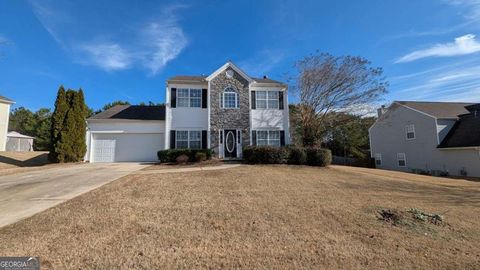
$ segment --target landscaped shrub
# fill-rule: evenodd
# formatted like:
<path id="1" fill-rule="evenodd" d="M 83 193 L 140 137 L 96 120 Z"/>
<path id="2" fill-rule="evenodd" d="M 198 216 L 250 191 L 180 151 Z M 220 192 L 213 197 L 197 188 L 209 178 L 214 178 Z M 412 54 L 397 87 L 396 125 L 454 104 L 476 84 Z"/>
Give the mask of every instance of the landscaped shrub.
<path id="1" fill-rule="evenodd" d="M 305 149 L 303 148 L 291 146 L 287 148 L 288 154 L 288 158 L 287 162 L 288 164 L 292 164 L 301 165 L 306 164 L 307 159 L 307 155 Z"/>
<path id="2" fill-rule="evenodd" d="M 286 163 L 288 157 L 288 153 L 286 148 L 282 148 L 269 146 L 246 146 L 243 151 L 243 158 L 247 163 L 252 164 L 279 164 Z"/>
<path id="3" fill-rule="evenodd" d="M 195 155 L 195 159 L 197 162 L 201 162 L 206 160 L 207 158 L 206 154 L 202 152 L 197 152 Z"/>
<path id="4" fill-rule="evenodd" d="M 331 151 L 327 149 L 317 148 L 306 148 L 307 164 L 311 166 L 322 166 L 322 167 L 330 165 L 332 161 L 332 156 Z"/>
<path id="5" fill-rule="evenodd" d="M 162 150 L 157 152 L 157 154 L 158 158 L 161 163 L 165 163 L 172 162 L 172 163 L 177 162 L 176 158 L 182 155 L 186 155 L 188 158 L 188 162 L 193 162 L 197 161 L 197 153 L 201 153 L 204 154 L 206 159 L 211 159 L 214 152 L 210 149 L 170 149 L 166 150 Z"/>
<path id="6" fill-rule="evenodd" d="M 179 156 L 176 159 L 176 163 L 179 164 L 184 164 L 188 162 L 189 161 L 189 157 L 187 155 L 183 154 Z"/>

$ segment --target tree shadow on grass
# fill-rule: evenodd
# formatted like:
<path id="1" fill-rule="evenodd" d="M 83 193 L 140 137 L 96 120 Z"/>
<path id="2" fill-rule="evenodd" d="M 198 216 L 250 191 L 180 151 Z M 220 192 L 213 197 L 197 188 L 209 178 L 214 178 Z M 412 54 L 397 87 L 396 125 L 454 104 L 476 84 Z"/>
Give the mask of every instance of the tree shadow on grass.
<path id="1" fill-rule="evenodd" d="M 22 159 L 18 159 L 5 155 L 2 153 L 0 153 L 0 166 L 1 164 L 2 163 L 12 165 L 20 167 L 36 167 L 46 165 L 50 163 L 48 160 L 48 153 L 43 153 L 39 155 L 23 160 Z"/>

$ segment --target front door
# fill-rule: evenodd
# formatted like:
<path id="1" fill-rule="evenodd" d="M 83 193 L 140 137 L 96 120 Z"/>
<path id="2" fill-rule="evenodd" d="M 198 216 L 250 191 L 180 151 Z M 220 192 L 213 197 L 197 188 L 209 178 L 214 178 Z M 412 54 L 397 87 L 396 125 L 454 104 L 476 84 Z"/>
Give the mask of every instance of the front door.
<path id="1" fill-rule="evenodd" d="M 236 158 L 237 156 L 237 131 L 235 130 L 224 130 L 224 157 L 227 158 Z"/>

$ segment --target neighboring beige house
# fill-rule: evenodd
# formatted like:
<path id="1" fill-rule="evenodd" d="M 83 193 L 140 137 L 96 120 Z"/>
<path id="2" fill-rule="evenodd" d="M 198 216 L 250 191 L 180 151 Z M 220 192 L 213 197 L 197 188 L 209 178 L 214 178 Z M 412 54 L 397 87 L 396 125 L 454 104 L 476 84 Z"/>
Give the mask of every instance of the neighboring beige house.
<path id="1" fill-rule="evenodd" d="M 370 136 L 371 154 L 374 159 L 377 168 L 410 172 L 427 173 L 435 175 L 441 175 L 445 174 L 454 175 L 473 176 L 480 177 L 480 104 L 468 103 L 437 102 L 394 101 L 389 108 L 382 107 L 378 112 L 378 118 L 369 131 Z"/>
<path id="2" fill-rule="evenodd" d="M 6 147 L 7 136 L 9 119 L 10 109 L 11 104 L 15 103 L 14 102 L 6 97 L 0 96 L 0 151 L 5 151 Z"/>

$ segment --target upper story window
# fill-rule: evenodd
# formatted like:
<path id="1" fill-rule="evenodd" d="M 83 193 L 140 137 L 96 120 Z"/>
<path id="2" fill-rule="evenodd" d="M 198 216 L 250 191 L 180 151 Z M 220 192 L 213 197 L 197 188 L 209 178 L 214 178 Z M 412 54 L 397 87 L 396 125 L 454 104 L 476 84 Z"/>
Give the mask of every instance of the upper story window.
<path id="1" fill-rule="evenodd" d="M 256 108 L 259 109 L 279 109 L 279 91 L 256 91 Z"/>
<path id="2" fill-rule="evenodd" d="M 413 124 L 409 124 L 411 125 L 406 125 L 405 129 L 406 133 L 406 139 L 409 140 L 415 139 L 415 128 Z"/>
<path id="3" fill-rule="evenodd" d="M 239 96 L 238 94 L 233 87 L 227 87 L 223 92 L 221 95 L 221 107 L 224 108 L 239 108 Z"/>
<path id="4" fill-rule="evenodd" d="M 177 88 L 177 107 L 188 107 L 199 108 L 201 107 L 202 91 L 201 89 Z"/>

